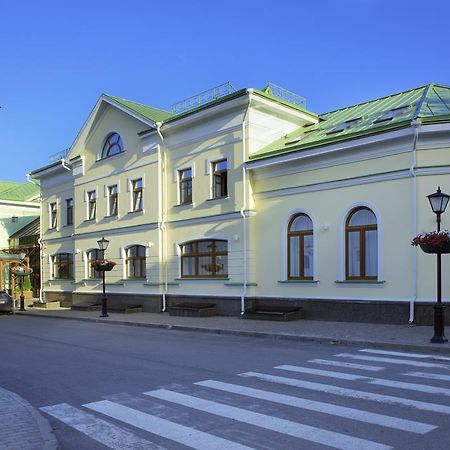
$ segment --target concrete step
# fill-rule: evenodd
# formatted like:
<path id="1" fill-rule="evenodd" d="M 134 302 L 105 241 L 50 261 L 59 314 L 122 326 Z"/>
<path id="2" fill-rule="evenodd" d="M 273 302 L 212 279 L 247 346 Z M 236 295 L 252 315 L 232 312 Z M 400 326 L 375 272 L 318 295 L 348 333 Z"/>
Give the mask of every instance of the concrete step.
<path id="1" fill-rule="evenodd" d="M 194 317 L 206 317 L 215 316 L 217 313 L 217 309 L 215 304 L 203 304 L 199 303 L 183 302 L 169 306 L 169 315 L 173 316 Z"/>

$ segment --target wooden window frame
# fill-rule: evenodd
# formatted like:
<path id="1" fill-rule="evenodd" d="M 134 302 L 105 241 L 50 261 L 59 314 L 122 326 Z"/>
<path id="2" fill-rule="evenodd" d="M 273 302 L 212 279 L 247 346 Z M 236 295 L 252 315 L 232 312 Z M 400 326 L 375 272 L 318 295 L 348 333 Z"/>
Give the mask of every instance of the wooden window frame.
<path id="1" fill-rule="evenodd" d="M 102 151 L 102 159 L 110 157 L 124 152 L 124 148 L 123 141 L 119 133 L 114 132 L 114 133 L 109 134 L 104 143 Z M 117 151 L 111 151 L 116 148 L 120 149 Z"/>
<path id="2" fill-rule="evenodd" d="M 143 180 L 142 178 L 138 178 L 131 181 L 132 197 L 132 212 L 138 212 L 143 210 Z M 140 207 L 136 209 L 136 201 L 137 201 L 140 196 Z M 139 181 L 141 183 L 141 187 L 136 187 L 136 186 Z"/>
<path id="3" fill-rule="evenodd" d="M 146 248 L 141 245 L 135 245 L 127 248 L 126 251 L 126 269 L 127 279 L 146 279 Z M 138 249 L 136 250 L 137 256 L 129 256 L 129 251 L 134 248 Z M 136 276 L 136 269 L 138 263 L 141 270 L 142 276 Z M 139 249 L 143 249 L 143 256 L 139 255 Z M 130 260 L 132 263 L 132 269 L 130 273 L 129 264 Z"/>
<path id="4" fill-rule="evenodd" d="M 73 279 L 73 254 L 69 253 L 59 253 L 52 256 L 52 279 Z M 65 261 L 67 264 L 67 276 L 61 276 L 61 266 Z M 59 276 L 55 276 L 57 270 Z"/>
<path id="5" fill-rule="evenodd" d="M 304 259 L 305 255 L 304 250 L 304 242 L 305 236 L 313 236 L 313 227 L 309 230 L 291 231 L 292 224 L 298 217 L 303 216 L 307 217 L 312 223 L 311 218 L 307 214 L 303 213 L 299 213 L 292 216 L 288 224 L 287 233 L 287 280 L 306 280 L 311 281 L 315 278 L 312 276 L 304 276 Z M 300 258 L 300 276 L 296 277 L 290 275 L 291 265 L 291 247 L 290 243 L 292 237 L 299 237 L 299 253 L 298 257 Z M 314 272 L 314 260 L 312 261 L 313 267 L 313 274 Z M 314 253 L 314 247 L 313 249 L 313 255 Z"/>
<path id="6" fill-rule="evenodd" d="M 226 158 L 218 160 L 211 163 L 212 167 L 211 166 L 212 178 L 212 198 L 224 198 L 228 196 L 228 162 Z M 227 164 L 227 168 L 223 169 L 217 169 L 217 165 L 224 162 Z"/>
<path id="7" fill-rule="evenodd" d="M 378 241 L 378 223 L 369 225 L 353 226 L 349 225 L 351 218 L 358 212 L 362 210 L 366 210 L 371 212 L 375 218 L 377 223 L 377 219 L 375 214 L 369 207 L 357 207 L 350 211 L 347 217 L 345 227 L 345 279 L 351 281 L 351 280 L 362 281 L 366 280 L 369 281 L 374 281 L 378 279 L 378 275 L 370 276 L 366 276 L 366 266 L 365 262 L 366 256 L 366 244 L 365 235 L 367 231 L 377 231 L 377 243 Z M 350 276 L 349 273 L 349 233 L 359 233 L 359 249 L 360 253 L 359 258 L 359 276 Z M 378 259 L 377 261 L 377 272 L 378 270 Z"/>
<path id="8" fill-rule="evenodd" d="M 218 239 L 201 239 L 199 240 L 186 242 L 181 245 L 181 278 L 227 278 L 229 273 L 223 274 L 217 274 L 217 268 L 216 257 L 221 256 L 226 257 L 228 263 L 228 243 L 226 240 Z M 200 258 L 209 257 L 210 259 L 211 275 L 200 274 L 200 264 L 199 266 Z M 184 265 L 184 261 L 186 258 L 190 259 L 194 259 L 194 274 L 184 274 L 183 269 Z M 199 251 L 199 243 L 211 242 L 212 248 L 212 252 L 207 252 Z M 227 245 L 227 251 L 216 251 L 216 242 L 225 242 Z M 193 252 L 184 254 L 184 246 L 188 245 L 193 245 L 195 249 Z"/>
<path id="9" fill-rule="evenodd" d="M 192 204 L 192 168 L 186 168 L 178 170 L 179 190 L 179 204 Z M 191 176 L 183 179 L 183 174 L 189 171 Z"/>
<path id="10" fill-rule="evenodd" d="M 69 226 L 73 225 L 73 198 L 68 198 L 70 199 L 66 199 L 66 225 Z"/>
<path id="11" fill-rule="evenodd" d="M 112 185 L 107 187 L 108 197 L 108 215 L 111 216 L 117 216 L 118 214 L 118 185 L 116 184 L 117 185 Z M 112 192 L 114 188 L 117 189 L 115 193 Z M 115 206 L 115 211 L 113 210 L 113 206 Z"/>

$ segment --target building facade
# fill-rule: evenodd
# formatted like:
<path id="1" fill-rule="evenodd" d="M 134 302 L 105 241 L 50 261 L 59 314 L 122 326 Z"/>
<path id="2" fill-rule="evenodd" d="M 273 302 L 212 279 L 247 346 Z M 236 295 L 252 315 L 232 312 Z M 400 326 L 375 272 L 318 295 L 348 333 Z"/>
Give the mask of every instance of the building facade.
<path id="1" fill-rule="evenodd" d="M 434 260 L 410 245 L 413 235 L 435 229 L 435 218 L 425 197 L 439 186 L 450 191 L 450 87 L 429 85 L 321 115 L 315 114 L 269 89 L 242 89 L 183 112 L 171 113 L 102 94 L 65 158 L 31 173 L 40 182 L 42 199 L 43 291 L 46 300 L 59 299 L 69 304 L 82 302 L 101 294 L 99 275 L 91 267 L 90 262 L 101 257 L 96 243 L 102 236 L 110 241 L 105 257 L 117 263 L 113 270 L 106 275 L 109 300 L 142 304 L 147 311 L 164 311 L 172 303 L 187 299 L 217 304 L 219 314 L 239 314 L 256 305 L 301 304 L 307 318 L 366 321 L 430 323 L 432 315 L 431 303 L 435 297 L 435 277 Z M 450 280 L 444 277 L 443 293 L 446 300 L 450 295 Z M 444 272 L 450 268 L 444 256 Z"/>

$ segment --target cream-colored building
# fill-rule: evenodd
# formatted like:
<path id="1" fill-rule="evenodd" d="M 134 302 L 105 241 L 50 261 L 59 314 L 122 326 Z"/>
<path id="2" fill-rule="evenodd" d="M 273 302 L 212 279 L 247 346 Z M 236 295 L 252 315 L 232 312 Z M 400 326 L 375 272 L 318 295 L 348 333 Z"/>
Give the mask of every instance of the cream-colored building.
<path id="1" fill-rule="evenodd" d="M 171 304 L 187 299 L 217 304 L 219 314 L 237 314 L 257 305 L 291 304 L 303 306 L 305 317 L 322 319 L 429 323 L 435 294 L 435 260 L 409 244 L 414 234 L 435 229 L 436 223 L 426 197 L 441 185 L 443 191 L 450 190 L 450 87 L 430 85 L 317 116 L 304 108 L 297 97 L 270 84 L 265 90 L 241 89 L 197 106 L 172 113 L 102 94 L 70 149 L 67 158 L 30 173 L 40 181 L 42 190 L 43 292 L 46 299 L 65 299 L 66 303 L 80 303 L 101 294 L 101 281 L 89 262 L 100 257 L 97 242 L 102 236 L 110 241 L 105 257 L 118 264 L 106 276 L 109 301 L 143 304 L 146 311 L 164 311 Z M 445 301 L 450 297 L 450 278 L 444 276 L 443 291 Z M 450 270 L 446 256 L 442 257 L 444 274 Z M 443 228 L 450 222 L 443 214 Z"/>

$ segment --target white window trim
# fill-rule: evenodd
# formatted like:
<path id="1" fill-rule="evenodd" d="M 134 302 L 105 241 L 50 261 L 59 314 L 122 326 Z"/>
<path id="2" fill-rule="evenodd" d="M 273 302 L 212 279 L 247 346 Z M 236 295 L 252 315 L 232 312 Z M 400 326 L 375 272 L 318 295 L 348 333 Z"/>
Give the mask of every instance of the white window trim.
<path id="1" fill-rule="evenodd" d="M 111 187 L 116 186 L 117 187 L 118 205 L 119 206 L 120 183 L 120 181 L 117 181 L 117 182 L 105 185 L 104 186 L 104 196 L 106 200 L 107 210 L 107 216 L 109 217 L 111 216 L 110 205 L 110 199 L 109 190 Z M 120 218 L 119 209 L 118 207 L 117 216 L 114 217 Z"/>
<path id="2" fill-rule="evenodd" d="M 372 202 L 365 200 L 353 203 L 347 207 L 341 215 L 339 224 L 338 237 L 339 264 L 338 281 L 346 281 L 351 282 L 351 280 L 346 280 L 345 267 L 345 226 L 348 216 L 353 209 L 360 207 L 365 207 L 371 210 L 375 215 L 377 222 L 377 281 L 381 282 L 384 280 L 383 251 L 383 225 L 380 211 Z M 361 284 L 361 281 L 357 282 Z"/>
<path id="3" fill-rule="evenodd" d="M 191 170 L 191 177 L 193 181 L 195 177 L 195 164 L 194 162 L 191 164 L 185 165 L 181 165 L 176 167 L 173 172 L 173 177 L 175 184 L 176 182 L 177 201 L 176 205 L 181 205 L 180 192 L 180 171 L 181 171 L 189 169 Z M 192 195 L 192 201 L 193 199 L 193 193 Z M 193 206 L 193 200 L 191 203 L 192 203 Z"/>
<path id="4" fill-rule="evenodd" d="M 311 219 L 313 227 L 313 280 L 310 281 L 318 281 L 318 249 L 317 245 L 318 237 L 317 239 L 318 229 L 317 222 L 315 217 L 310 210 L 302 208 L 295 208 L 297 209 L 290 210 L 282 223 L 281 238 L 282 259 L 280 279 L 283 281 L 288 281 L 288 263 L 287 259 L 288 255 L 287 246 L 287 238 L 288 226 L 291 219 L 294 215 L 299 214 L 305 214 Z"/>
<path id="5" fill-rule="evenodd" d="M 137 180 L 140 179 L 142 180 L 142 212 L 145 212 L 144 202 L 145 196 L 145 174 L 141 174 L 143 175 L 139 175 L 132 177 L 127 178 L 127 190 L 129 194 L 129 206 L 130 204 L 129 212 L 136 212 L 133 207 L 134 207 L 133 200 L 133 188 L 132 183 Z"/>
<path id="6" fill-rule="evenodd" d="M 85 220 L 88 221 L 93 221 L 97 222 L 99 214 L 98 213 L 98 202 L 99 198 L 98 194 L 99 190 L 97 185 L 95 187 L 88 189 L 87 188 L 84 192 L 85 212 Z M 95 218 L 90 220 L 89 215 L 89 196 L 88 194 L 92 192 L 95 192 L 96 200 L 96 211 Z"/>
<path id="7" fill-rule="evenodd" d="M 209 187 L 210 185 L 209 199 L 215 199 L 214 195 L 213 182 L 213 176 L 212 165 L 217 162 L 226 159 L 227 163 L 227 172 L 231 171 L 230 170 L 231 160 L 231 155 L 228 151 L 224 153 L 219 155 L 212 158 L 206 159 L 206 165 L 205 169 L 206 175 L 209 175 Z M 229 183 L 227 183 L 228 192 L 227 194 L 229 197 Z M 228 174 L 227 179 L 228 181 Z"/>
<path id="8" fill-rule="evenodd" d="M 56 230 L 60 229 L 58 227 L 59 220 L 58 222 L 58 209 L 59 211 L 58 204 L 58 199 L 53 200 L 55 201 L 49 201 L 48 204 L 48 229 L 51 230 Z M 54 228 L 52 225 L 52 212 L 51 205 L 52 205 L 55 204 L 56 206 L 56 225 Z"/>

